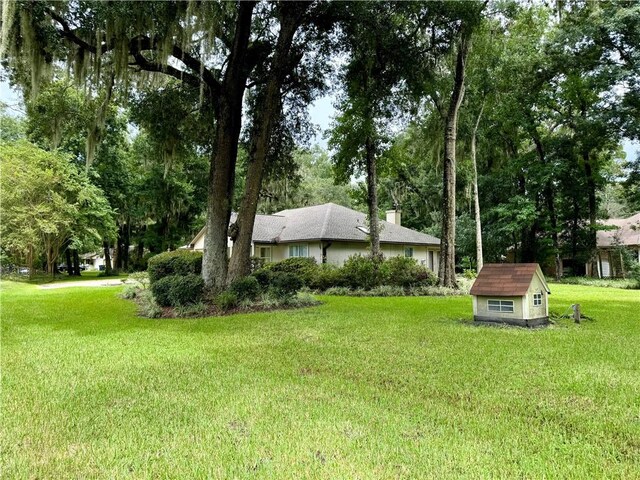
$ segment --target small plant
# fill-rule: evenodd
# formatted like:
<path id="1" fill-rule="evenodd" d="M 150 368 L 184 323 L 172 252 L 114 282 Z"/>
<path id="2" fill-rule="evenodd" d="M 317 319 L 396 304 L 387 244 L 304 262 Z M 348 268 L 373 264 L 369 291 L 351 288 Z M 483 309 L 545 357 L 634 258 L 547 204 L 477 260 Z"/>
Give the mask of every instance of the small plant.
<path id="1" fill-rule="evenodd" d="M 382 285 L 372 289 L 370 292 L 371 296 L 389 297 L 396 296 L 405 296 L 405 291 L 403 287 L 392 285 Z"/>
<path id="2" fill-rule="evenodd" d="M 139 315 L 143 317 L 150 318 L 159 318 L 162 316 L 163 312 L 162 308 L 155 302 L 153 296 L 149 290 L 141 291 L 137 297 L 139 309 Z"/>
<path id="3" fill-rule="evenodd" d="M 302 287 L 303 283 L 299 276 L 292 273 L 277 273 L 273 275 L 270 290 L 270 294 L 274 297 L 282 301 L 286 301 L 292 298 Z"/>
<path id="4" fill-rule="evenodd" d="M 148 288 L 150 284 L 149 273 L 142 271 L 133 273 L 128 276 L 128 280 L 133 281 L 136 288 L 143 289 L 143 290 Z"/>
<path id="5" fill-rule="evenodd" d="M 215 302 L 218 307 L 223 311 L 228 311 L 234 308 L 238 305 L 238 299 L 235 294 L 229 291 L 224 291 L 217 296 Z"/>
<path id="6" fill-rule="evenodd" d="M 243 300 L 254 301 L 260 293 L 261 289 L 259 282 L 254 276 L 249 276 L 237 280 L 232 283 L 229 288 L 230 292 L 235 294 L 238 300 L 242 302 Z"/>
<path id="7" fill-rule="evenodd" d="M 196 317 L 200 317 L 205 316 L 208 312 L 208 308 L 206 304 L 201 302 L 193 304 L 184 306 L 179 306 L 174 309 L 175 316 L 182 318 Z"/>
<path id="8" fill-rule="evenodd" d="M 121 291 L 120 297 L 124 299 L 132 299 L 136 298 L 139 289 L 134 285 L 125 285 L 122 292 Z"/>

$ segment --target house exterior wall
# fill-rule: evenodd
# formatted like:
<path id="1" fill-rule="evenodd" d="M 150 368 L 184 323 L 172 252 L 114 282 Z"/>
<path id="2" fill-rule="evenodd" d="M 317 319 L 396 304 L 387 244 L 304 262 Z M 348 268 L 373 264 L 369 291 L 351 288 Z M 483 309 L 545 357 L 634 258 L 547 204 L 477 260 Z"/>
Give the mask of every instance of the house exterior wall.
<path id="1" fill-rule="evenodd" d="M 474 311 L 474 315 L 478 317 L 513 319 L 521 319 L 525 318 L 523 308 L 525 297 L 521 296 L 473 296 Z M 488 300 L 506 300 L 514 302 L 514 310 L 512 313 L 506 312 L 497 312 L 488 310 Z"/>
<path id="2" fill-rule="evenodd" d="M 388 258 L 394 256 L 404 256 L 406 247 L 413 247 L 413 257 L 420 264 L 432 269 L 437 275 L 439 263 L 439 246 L 430 247 L 422 245 L 411 245 L 381 244 L 382 254 Z M 289 245 L 306 245 L 309 257 L 315 258 L 317 263 L 322 263 L 322 244 L 327 242 L 312 241 L 310 242 L 302 241 L 297 242 L 277 244 L 265 243 L 257 243 L 252 246 L 252 255 L 257 256 L 260 247 L 267 247 L 271 249 L 271 261 L 276 262 L 289 258 Z M 369 251 L 369 244 L 362 242 L 349 242 L 333 241 L 327 249 L 327 263 L 340 266 L 351 256 L 357 254 L 366 255 Z M 202 251 L 204 246 L 204 234 L 194 242 L 193 250 Z M 230 248 L 233 243 L 229 242 Z"/>
<path id="3" fill-rule="evenodd" d="M 527 291 L 525 309 L 525 319 L 532 319 L 548 317 L 548 296 L 544 284 L 536 274 Z M 542 302 L 540 306 L 534 306 L 534 294 L 539 292 L 542 296 Z"/>

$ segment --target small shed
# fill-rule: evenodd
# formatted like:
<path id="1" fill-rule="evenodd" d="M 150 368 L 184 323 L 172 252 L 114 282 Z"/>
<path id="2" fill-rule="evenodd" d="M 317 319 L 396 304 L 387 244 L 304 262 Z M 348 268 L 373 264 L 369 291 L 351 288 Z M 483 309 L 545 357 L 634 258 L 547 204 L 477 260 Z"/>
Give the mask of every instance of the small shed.
<path id="1" fill-rule="evenodd" d="M 480 322 L 502 323 L 528 327 L 544 325 L 548 323 L 548 297 L 550 291 L 540 267 L 536 262 L 525 264 L 484 264 L 470 291 L 472 296 L 474 320 Z"/>

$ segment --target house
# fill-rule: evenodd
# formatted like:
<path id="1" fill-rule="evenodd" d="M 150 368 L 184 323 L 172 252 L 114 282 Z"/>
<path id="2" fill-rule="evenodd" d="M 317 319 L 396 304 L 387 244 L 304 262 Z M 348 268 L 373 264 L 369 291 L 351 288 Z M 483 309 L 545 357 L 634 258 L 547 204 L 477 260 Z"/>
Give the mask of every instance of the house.
<path id="1" fill-rule="evenodd" d="M 271 215 L 257 215 L 252 236 L 252 255 L 259 257 L 268 262 L 277 261 L 293 257 L 314 257 L 318 263 L 342 265 L 346 259 L 355 254 L 366 254 L 369 249 L 369 233 L 366 215 L 348 208 L 331 203 L 281 211 Z M 421 264 L 436 272 L 438 272 L 440 240 L 435 237 L 401 226 L 401 212 L 397 210 L 389 210 L 386 221 L 380 221 L 380 236 L 381 250 L 386 257 L 403 255 L 414 258 Z M 195 250 L 204 250 L 204 229 L 202 229 L 191 242 L 190 247 Z M 232 214 L 231 223 L 235 221 L 235 214 Z M 232 249 L 232 241 L 228 246 Z"/>
<path id="2" fill-rule="evenodd" d="M 518 264 L 506 263 L 504 264 L 485 264 L 476 279 L 470 291 L 472 298 L 474 320 L 479 322 L 502 323 L 521 326 L 531 327 L 548 324 L 548 296 L 550 292 L 540 266 L 536 263 Z"/>
<path id="3" fill-rule="evenodd" d="M 621 256 L 622 254 L 620 247 L 624 247 L 630 250 L 640 263 L 640 212 L 630 217 L 619 219 L 612 219 L 601 221 L 602 225 L 609 228 L 597 231 L 597 264 L 598 272 L 596 272 L 598 277 L 618 277 L 624 275 L 624 267 Z M 587 274 L 591 275 L 590 266 L 587 264 Z"/>

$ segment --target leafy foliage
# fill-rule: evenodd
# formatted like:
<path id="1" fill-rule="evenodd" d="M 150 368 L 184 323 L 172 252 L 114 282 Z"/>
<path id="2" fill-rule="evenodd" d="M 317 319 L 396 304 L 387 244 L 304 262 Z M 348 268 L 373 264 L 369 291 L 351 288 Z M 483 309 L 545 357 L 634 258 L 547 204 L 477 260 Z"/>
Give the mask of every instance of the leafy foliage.
<path id="1" fill-rule="evenodd" d="M 177 250 L 160 254 L 149 259 L 148 266 L 149 279 L 152 285 L 164 277 L 175 275 L 179 275 L 200 274 L 202 267 L 202 253 L 189 250 Z"/>

